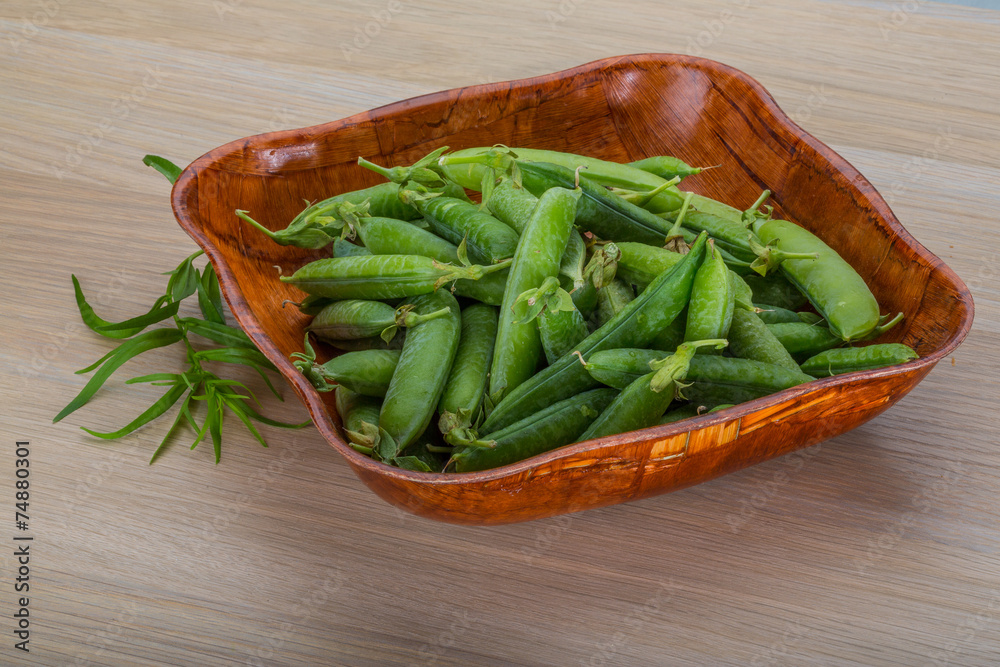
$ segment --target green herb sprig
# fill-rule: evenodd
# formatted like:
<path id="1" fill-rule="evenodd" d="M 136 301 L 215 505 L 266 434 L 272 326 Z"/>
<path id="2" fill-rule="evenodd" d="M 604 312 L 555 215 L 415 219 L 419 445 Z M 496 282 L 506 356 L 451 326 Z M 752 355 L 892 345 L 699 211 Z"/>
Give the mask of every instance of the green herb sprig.
<path id="1" fill-rule="evenodd" d="M 164 451 L 174 431 L 183 423 L 189 424 L 196 434 L 191 450 L 209 436 L 213 444 L 217 464 L 221 458 L 221 441 L 224 418 L 227 409 L 241 421 L 263 447 L 268 445 L 252 422 L 284 428 L 302 428 L 311 421 L 295 424 L 270 419 L 259 414 L 253 405 L 261 402 L 243 382 L 222 377 L 204 368 L 204 362 L 222 362 L 249 366 L 260 374 L 268 388 L 279 400 L 283 400 L 265 372 L 278 370 L 259 350 L 245 332 L 226 323 L 218 278 L 210 262 L 200 272 L 192 262 L 204 253 L 199 251 L 186 258 L 178 267 L 166 274 L 170 276 L 165 291 L 145 314 L 119 322 L 109 322 L 99 317 L 86 299 L 76 276 L 72 277 L 77 305 L 84 323 L 93 331 L 108 338 L 122 340 L 121 344 L 97 361 L 76 373 L 96 372 L 81 391 L 52 421 L 57 422 L 85 405 L 116 370 L 129 360 L 146 351 L 182 342 L 186 349 L 187 369 L 179 373 L 157 373 L 129 379 L 126 384 L 146 383 L 170 388 L 146 410 L 122 428 L 111 432 L 100 432 L 85 428 L 86 432 L 103 439 L 121 438 L 166 413 L 180 401 L 180 409 L 162 441 L 152 455 L 150 464 Z M 164 175 L 173 184 L 182 170 L 163 158 L 147 154 L 143 161 Z M 196 294 L 202 317 L 178 317 L 181 301 Z M 191 333 L 219 346 L 197 350 L 190 342 Z M 199 402 L 205 404 L 205 413 L 200 426 L 193 409 Z M 149 326 L 171 319 L 174 326 L 146 330 Z"/>

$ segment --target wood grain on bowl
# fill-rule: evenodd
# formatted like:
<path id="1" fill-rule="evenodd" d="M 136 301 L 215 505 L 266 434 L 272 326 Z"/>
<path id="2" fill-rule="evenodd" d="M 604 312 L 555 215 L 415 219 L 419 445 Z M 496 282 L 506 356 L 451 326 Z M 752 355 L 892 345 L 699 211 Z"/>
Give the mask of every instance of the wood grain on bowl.
<path id="1" fill-rule="evenodd" d="M 224 294 L 238 320 L 301 396 L 321 433 L 374 491 L 387 500 L 420 515 L 458 523 L 491 524 L 527 520 L 627 501 L 689 486 L 841 434 L 880 414 L 912 389 L 939 360 L 959 345 L 972 325 L 973 307 L 970 292 L 954 273 L 908 234 L 872 185 L 842 158 L 790 121 L 761 86 L 745 74 L 716 62 L 686 56 L 652 54 L 612 58 L 538 78 L 452 90 L 408 100 L 319 126 L 250 137 L 219 147 L 189 165 L 173 188 L 173 206 L 180 225 L 203 247 L 219 273 Z M 498 144 L 563 150 L 622 162 L 669 153 L 696 164 L 724 164 L 685 181 L 685 187 L 743 208 L 753 202 L 764 188 L 772 189 L 775 214 L 803 225 L 838 251 L 868 281 L 884 312 L 904 312 L 907 320 L 881 340 L 909 344 L 922 358 L 901 366 L 823 379 L 692 420 L 572 445 L 503 468 L 467 474 L 414 473 L 383 465 L 352 450 L 343 439 L 331 394 L 320 394 L 291 366 L 287 355 L 301 350 L 306 317 L 281 302 L 303 296 L 295 288 L 278 282 L 276 265 L 287 273 L 325 253 L 278 246 L 239 221 L 232 211 L 244 208 L 269 229 L 281 229 L 310 201 L 378 183 L 378 176 L 356 165 L 358 155 L 389 166 L 411 163 L 437 146 L 464 147 Z"/>

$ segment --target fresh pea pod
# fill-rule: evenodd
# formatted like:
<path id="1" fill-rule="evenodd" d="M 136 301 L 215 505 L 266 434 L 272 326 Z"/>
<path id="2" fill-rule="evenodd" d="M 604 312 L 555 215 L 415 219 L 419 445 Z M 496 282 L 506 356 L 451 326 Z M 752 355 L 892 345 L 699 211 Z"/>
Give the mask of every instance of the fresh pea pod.
<path id="1" fill-rule="evenodd" d="M 339 386 L 336 391 L 336 408 L 341 420 L 344 431 L 352 448 L 371 457 L 372 449 L 378 441 L 378 422 L 381 400 L 356 393 L 343 386 Z"/>
<path id="2" fill-rule="evenodd" d="M 570 281 L 572 288 L 566 291 L 572 292 L 583 287 L 586 282 L 585 272 L 587 267 L 587 245 L 579 232 L 575 227 L 570 230 L 569 238 L 560 263 L 559 272 L 560 278 L 565 277 Z"/>
<path id="3" fill-rule="evenodd" d="M 785 220 L 768 220 L 755 223 L 755 231 L 764 243 L 773 244 L 784 252 L 817 253 L 817 259 L 789 259 L 781 263 L 782 273 L 804 294 L 828 323 L 831 332 L 848 342 L 860 339 L 872 332 L 879 323 L 880 315 L 878 303 L 862 277 L 835 251 L 813 234 L 799 226 Z"/>
<path id="4" fill-rule="evenodd" d="M 380 350 L 376 349 L 347 352 L 340 355 L 323 364 L 316 363 L 314 354 L 307 347 L 307 352 L 293 355 L 295 365 L 310 381 L 317 390 L 323 392 L 332 390 L 335 385 L 341 385 L 355 393 L 366 396 L 380 398 L 385 395 L 400 357 L 400 350 Z"/>
<path id="5" fill-rule="evenodd" d="M 411 223 L 383 218 L 367 218 L 361 220 L 358 233 L 362 241 L 373 255 L 383 255 L 399 254 L 408 255 L 420 255 L 431 258 L 443 263 L 463 264 L 459 247 L 426 230 L 420 229 Z M 486 274 L 478 280 L 459 280 L 454 283 L 454 291 L 456 295 L 475 299 L 490 305 L 497 306 L 502 302 L 507 276 L 507 270 Z"/>
<path id="6" fill-rule="evenodd" d="M 616 278 L 599 290 L 597 296 L 597 311 L 596 311 L 598 326 L 604 325 L 624 310 L 627 305 L 635 298 L 635 293 L 630 284 L 620 279 Z"/>
<path id="7" fill-rule="evenodd" d="M 666 180 L 677 178 L 681 179 L 701 173 L 705 168 L 692 167 L 680 159 L 672 156 L 655 156 L 627 163 L 631 166 L 655 175 Z"/>
<path id="8" fill-rule="evenodd" d="M 402 306 L 396 309 L 381 301 L 349 299 L 332 303 L 319 312 L 306 329 L 323 339 L 335 343 L 339 340 L 348 339 L 359 339 L 380 336 L 388 343 L 396 334 L 398 328 L 414 326 L 426 320 L 441 316 L 448 312 L 446 308 L 423 317 L 413 312 L 412 306 Z"/>
<path id="9" fill-rule="evenodd" d="M 645 244 L 624 242 L 615 244 L 621 252 L 617 264 L 618 276 L 642 289 L 663 272 L 671 268 L 685 256 L 670 250 Z M 742 276 L 730 271 L 730 280 L 733 284 L 735 304 L 744 309 L 753 310 L 752 293 Z M 724 254 L 716 247 L 716 252 L 725 259 Z"/>
<path id="10" fill-rule="evenodd" d="M 456 354 L 461 330 L 460 307 L 449 291 L 439 290 L 433 293 L 415 297 L 409 302 L 417 315 L 426 315 L 448 307 L 449 315 L 427 321 L 409 329 L 395 371 L 392 376 L 381 410 L 379 425 L 390 436 L 395 448 L 395 454 L 391 456 L 383 455 L 382 459 L 391 459 L 407 448 L 427 427 L 438 405 Z"/>
<path id="11" fill-rule="evenodd" d="M 676 350 L 678 346 L 684 342 L 685 338 L 687 315 L 687 307 L 674 320 L 656 335 L 648 345 L 649 349 L 670 353 Z"/>
<path id="12" fill-rule="evenodd" d="M 490 215 L 482 211 L 474 204 L 454 198 L 404 189 L 400 194 L 402 199 L 416 207 L 423 216 L 434 233 L 456 244 L 461 243 L 464 239 L 468 246 L 470 255 L 473 260 L 485 263 L 495 263 L 512 257 L 518 243 L 518 235 L 514 230 Z"/>
<path id="13" fill-rule="evenodd" d="M 706 340 L 680 344 L 673 356 L 648 362 L 647 368 L 653 369 L 629 383 L 583 434 L 579 439 L 587 440 L 640 429 L 655 425 L 665 412 L 675 397 L 679 382 L 685 379 L 697 349 L 703 347 L 725 347 L 726 340 Z"/>
<path id="14" fill-rule="evenodd" d="M 662 330 L 676 318 L 689 300 L 694 274 L 705 253 L 706 235 L 701 235 L 691 247 L 689 253 L 672 269 L 659 276 L 615 318 L 581 341 L 576 349 L 586 356 L 602 349 L 645 346 Z M 488 433 L 505 427 L 556 402 L 574 395 L 596 385 L 594 381 L 573 355 L 566 355 L 514 389 L 495 408 L 481 428 L 481 433 Z"/>
<path id="15" fill-rule="evenodd" d="M 821 317 L 814 313 L 808 312 L 800 312 L 775 306 L 759 303 L 753 304 L 759 309 L 757 313 L 760 318 L 767 324 L 788 323 L 797 323 L 816 324 L 822 321 Z"/>
<path id="16" fill-rule="evenodd" d="M 574 218 L 577 202 L 580 197 L 579 192 L 553 187 L 542 195 L 518 243 L 510 269 L 499 321 L 496 345 L 491 367 L 489 394 L 493 403 L 498 403 L 502 397 L 533 375 L 542 353 L 541 343 L 537 327 L 534 323 L 521 321 L 514 311 L 514 302 L 526 290 L 538 288 L 546 278 L 557 276 Z"/>
<path id="17" fill-rule="evenodd" d="M 496 308 L 480 304 L 472 304 L 461 311 L 461 336 L 454 362 L 438 407 L 440 415 L 439 428 L 446 441 L 452 445 L 469 444 L 476 439 L 470 431 L 480 420 L 496 338 L 498 317 Z"/>
<path id="18" fill-rule="evenodd" d="M 710 240 L 705 258 L 695 276 L 686 320 L 685 341 L 694 341 L 724 338 L 728 335 L 732 320 L 735 304 L 735 289 L 732 272 L 727 268 L 720 255 L 715 249 L 714 243 Z M 722 352 L 718 347 L 708 350 L 702 348 L 701 353 Z"/>
<path id="19" fill-rule="evenodd" d="M 663 185 L 664 179 L 632 166 L 581 155 L 548 150 L 520 148 L 507 149 L 507 157 L 517 160 L 519 164 L 529 162 L 555 164 L 572 172 L 581 167 L 586 179 L 601 186 L 634 189 L 653 190 Z M 480 147 L 456 151 L 438 160 L 448 178 L 472 190 L 478 190 L 491 164 L 503 163 L 495 159 L 497 152 L 496 148 Z M 661 210 L 675 210 L 681 206 L 684 197 L 674 187 L 668 187 L 649 203 Z"/>
<path id="20" fill-rule="evenodd" d="M 807 324 L 803 322 L 789 322 L 765 325 L 793 357 L 810 357 L 823 351 L 842 346 L 845 342 L 825 326 Z"/>
<path id="21" fill-rule="evenodd" d="M 571 295 L 561 288 L 559 280 L 548 276 L 539 288 L 523 292 L 515 302 L 515 310 L 525 313 L 520 321 L 529 322 L 533 319 L 537 322 L 543 350 L 549 364 L 573 350 L 577 344 L 589 335 L 589 330 L 583 317 L 574 304 Z"/>
<path id="22" fill-rule="evenodd" d="M 697 354 L 689 363 L 684 387 L 680 391 L 685 397 L 703 404 L 738 403 L 774 393 L 813 380 L 801 371 L 762 362 L 714 355 Z M 614 388 L 622 389 L 650 371 L 650 364 L 663 357 L 663 353 L 656 350 L 624 348 L 597 352 L 588 357 L 584 365 L 587 371 L 598 381 Z M 713 394 L 707 402 L 709 392 Z"/>
<path id="23" fill-rule="evenodd" d="M 735 357 L 774 364 L 793 370 L 798 370 L 798 365 L 787 350 L 768 328 L 756 313 L 739 308 L 734 311 L 728 336 L 729 344 L 729 350 Z"/>
<path id="24" fill-rule="evenodd" d="M 800 366 L 803 372 L 814 377 L 824 377 L 852 372 L 877 369 L 901 364 L 918 358 L 917 352 L 905 345 L 896 343 L 870 345 L 865 347 L 830 349 L 809 358 Z"/>
<path id="25" fill-rule="evenodd" d="M 618 241 L 633 241 L 656 244 L 664 243 L 672 225 L 655 215 L 610 193 L 603 187 L 576 175 L 571 169 L 553 164 L 528 162 L 519 164 L 524 186 L 533 193 L 539 194 L 552 187 L 574 188 L 578 183 L 582 196 L 577 207 L 576 223 L 580 228 L 593 233 L 603 239 Z"/>
<path id="26" fill-rule="evenodd" d="M 333 257 L 341 257 L 367 255 L 373 254 L 367 248 L 355 244 L 339 237 L 333 240 Z"/>
<path id="27" fill-rule="evenodd" d="M 496 443 L 492 448 L 456 448 L 453 458 L 456 472 L 468 472 L 490 469 L 516 462 L 577 441 L 580 435 L 619 393 L 606 387 L 582 392 L 554 403 L 541 410 L 490 434 L 490 439 Z"/>
<path id="28" fill-rule="evenodd" d="M 787 280 L 781 272 L 773 272 L 764 277 L 757 275 L 750 275 L 742 276 L 743 280 L 752 291 L 753 303 L 764 303 L 792 310 L 796 310 L 808 304 L 808 299 L 800 290 Z"/>
<path id="29" fill-rule="evenodd" d="M 478 280 L 489 273 L 502 270 L 507 265 L 499 264 L 488 267 L 474 265 L 466 267 L 443 264 L 428 257 L 412 255 L 373 255 L 369 256 L 332 258 L 317 260 L 302 267 L 291 276 L 282 276 L 280 280 L 291 284 L 310 294 L 337 299 L 388 299 L 406 297 L 429 293 L 450 282 L 457 280 Z"/>
<path id="30" fill-rule="evenodd" d="M 522 234 L 530 219 L 533 211 L 538 202 L 538 198 L 510 177 L 503 177 L 488 196 L 484 197 L 488 210 L 498 219 L 516 231 L 518 235 Z"/>

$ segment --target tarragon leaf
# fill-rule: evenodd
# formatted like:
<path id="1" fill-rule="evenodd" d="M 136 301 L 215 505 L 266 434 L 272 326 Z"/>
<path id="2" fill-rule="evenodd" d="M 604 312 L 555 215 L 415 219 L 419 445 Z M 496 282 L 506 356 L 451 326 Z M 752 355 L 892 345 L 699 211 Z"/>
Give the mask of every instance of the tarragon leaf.
<path id="1" fill-rule="evenodd" d="M 86 404 L 113 373 L 122 365 L 133 357 L 146 351 L 178 342 L 183 338 L 183 333 L 179 329 L 169 328 L 152 330 L 138 335 L 124 342 L 108 355 L 98 371 L 76 397 L 54 418 L 52 422 L 57 422 Z"/>

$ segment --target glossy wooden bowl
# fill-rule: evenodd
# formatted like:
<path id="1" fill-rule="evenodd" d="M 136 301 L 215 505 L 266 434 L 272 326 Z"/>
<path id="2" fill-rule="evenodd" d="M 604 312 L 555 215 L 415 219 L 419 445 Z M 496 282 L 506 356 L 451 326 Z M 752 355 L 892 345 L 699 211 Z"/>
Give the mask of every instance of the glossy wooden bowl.
<path id="1" fill-rule="evenodd" d="M 637 499 L 689 486 L 839 435 L 880 414 L 913 388 L 941 358 L 953 351 L 968 333 L 974 315 L 971 295 L 958 276 L 908 234 L 870 183 L 839 155 L 794 124 L 755 79 L 725 65 L 689 56 L 651 54 L 606 59 L 543 77 L 452 90 L 419 97 L 318 126 L 245 138 L 215 149 L 189 165 L 173 188 L 172 204 L 178 221 L 206 252 L 219 274 L 224 295 L 237 319 L 301 397 L 320 431 L 367 485 L 386 500 L 422 516 L 457 523 L 492 524 L 527 520 Z M 390 166 L 411 163 L 439 145 L 454 148 L 498 144 L 561 150 L 624 162 L 659 154 L 673 154 L 696 164 L 724 165 L 685 181 L 685 187 L 741 207 L 751 204 L 765 187 L 773 190 L 776 214 L 805 226 L 841 253 L 869 282 L 885 313 L 904 312 L 907 320 L 884 338 L 913 346 L 922 357 L 903 366 L 819 380 L 703 417 L 567 446 L 516 464 L 484 472 L 460 474 L 413 473 L 386 466 L 355 452 L 345 444 L 331 394 L 320 394 L 289 364 L 288 355 L 301 350 L 306 317 L 280 304 L 302 294 L 277 280 L 275 264 L 289 272 L 328 252 L 279 247 L 234 217 L 234 209 L 245 209 L 271 229 L 283 228 L 307 201 L 372 185 L 381 179 L 355 164 L 359 156 Z"/>

